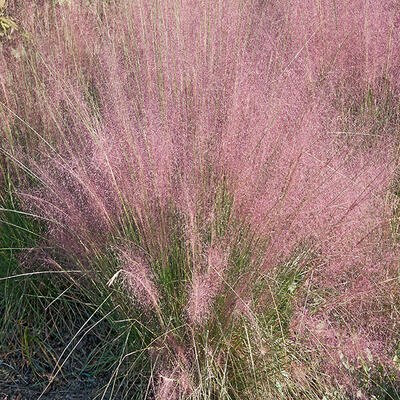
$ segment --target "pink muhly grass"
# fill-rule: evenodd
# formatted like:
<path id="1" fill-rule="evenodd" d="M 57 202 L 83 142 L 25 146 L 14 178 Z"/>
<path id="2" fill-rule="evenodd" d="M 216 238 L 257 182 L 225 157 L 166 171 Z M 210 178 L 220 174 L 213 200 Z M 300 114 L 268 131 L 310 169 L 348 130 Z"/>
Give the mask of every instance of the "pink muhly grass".
<path id="1" fill-rule="evenodd" d="M 140 306 L 146 309 L 152 309 L 160 313 L 159 295 L 154 281 L 154 276 L 151 268 L 141 256 L 133 256 L 132 251 L 122 250 L 120 253 L 122 264 L 122 269 L 123 279 L 127 290 L 136 300 Z"/>
<path id="2" fill-rule="evenodd" d="M 399 322 L 393 313 L 398 293 L 394 281 L 397 274 L 395 266 L 396 255 L 389 252 L 390 246 L 384 235 L 378 236 L 381 242 L 380 247 L 376 245 L 376 236 L 380 234 L 375 231 L 370 233 L 375 239 L 367 236 L 360 242 L 347 243 L 346 247 L 336 242 L 337 249 L 328 256 L 313 273 L 307 283 L 308 293 L 315 293 L 308 297 L 298 297 L 291 327 L 294 339 L 307 348 L 314 359 L 323 363 L 320 368 L 331 376 L 334 386 L 338 383 L 355 395 L 360 387 L 356 372 L 367 366 L 371 374 L 375 373 L 377 365 L 394 374 L 393 351 L 399 343 L 395 328 Z M 369 377 L 365 377 L 368 384 Z"/>
<path id="3" fill-rule="evenodd" d="M 158 382 L 156 385 L 156 391 L 155 398 L 158 400 L 178 400 L 190 395 L 193 390 L 190 378 L 188 372 L 183 369 L 179 366 L 177 366 L 171 371 L 161 371 L 158 375 Z"/>
<path id="4" fill-rule="evenodd" d="M 220 290 L 224 282 L 224 276 L 228 273 L 227 254 L 216 247 L 209 247 L 207 256 L 205 270 L 201 271 L 196 268 L 193 273 L 189 302 L 187 308 L 188 317 L 191 322 L 198 325 L 203 325 L 212 314 L 213 303 L 217 295 L 220 294 Z"/>
<path id="5" fill-rule="evenodd" d="M 166 0 L 162 2 L 111 2 L 111 6 L 94 2 L 87 6 L 79 1 L 51 6 L 47 3 L 20 12 L 21 24 L 33 34 L 32 42 L 19 40 L 27 51 L 15 65 L 1 59 L 1 99 L 20 119 L 5 111 L 7 130 L 15 129 L 12 155 L 32 171 L 40 183 L 18 189 L 28 208 L 54 223 L 49 224 L 49 241 L 77 256 L 89 248 L 99 251 L 135 230 L 145 251 L 167 269 L 176 244 L 175 231 L 186 254 L 178 260 L 179 268 L 190 268 L 180 279 L 191 282 L 182 318 L 202 327 L 213 316 L 216 297 L 226 293 L 229 302 L 233 295 L 223 284 L 231 278 L 230 252 L 213 244 L 215 239 L 242 248 L 247 244 L 244 226 L 263 241 L 262 249 L 252 249 L 259 256 L 253 272 L 254 280 L 246 282 L 246 273 L 235 282 L 238 295 L 248 300 L 259 273 L 272 271 L 295 252 L 301 242 L 313 248 L 322 262 L 307 282 L 313 290 L 325 292 L 324 305 L 312 316 L 307 296 L 299 296 L 291 325 L 292 336 L 306 344 L 303 325 L 313 332 L 316 342 L 329 343 L 334 337 L 350 358 L 368 347 L 386 361 L 395 336 L 383 328 L 376 336 L 373 330 L 385 313 L 374 319 L 374 299 L 384 299 L 379 285 L 373 283 L 393 277 L 395 253 L 387 226 L 390 217 L 385 197 L 395 175 L 397 151 L 388 120 L 378 134 L 371 137 L 365 110 L 369 90 L 375 93 L 385 81 L 393 92 L 400 87 L 396 72 L 400 66 L 399 27 L 399 6 L 393 1 L 374 2 L 319 1 L 246 2 L 238 1 L 206 2 Z M 152 268 L 143 256 L 125 248 L 119 252 L 126 291 L 143 307 L 162 313 L 160 297 Z M 215 192 L 224 185 L 232 200 L 225 229 L 213 226 L 220 218 Z M 173 381 L 180 373 L 172 373 L 160 385 L 160 399 L 175 392 Z M 339 308 L 346 326 L 335 324 L 334 309 Z M 376 109 L 383 108 L 385 89 L 377 99 Z M 366 130 L 348 135 L 356 123 Z M 366 342 L 351 337 L 355 327 Z M 314 352 L 315 359 L 327 358 L 322 352 Z M 389 284 L 386 291 L 393 294 L 397 290 Z M 225 308 L 233 313 L 235 306 Z"/>

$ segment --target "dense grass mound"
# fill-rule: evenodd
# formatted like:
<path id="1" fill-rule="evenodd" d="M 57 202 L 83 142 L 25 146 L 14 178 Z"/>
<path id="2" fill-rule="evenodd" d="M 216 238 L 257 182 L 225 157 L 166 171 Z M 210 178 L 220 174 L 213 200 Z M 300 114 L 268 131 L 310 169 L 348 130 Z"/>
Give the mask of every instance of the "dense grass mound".
<path id="1" fill-rule="evenodd" d="M 11 386 L 11 373 L 6 373 L 7 395 L 29 377 L 41 398 L 52 398 L 65 382 L 91 382 L 93 388 L 85 391 L 86 398 L 189 399 L 396 399 L 399 365 L 398 179 L 400 31 L 400 5 L 394 1 L 294 1 L 78 0 L 8 1 L 5 11 L 17 25 L 4 29 L 0 62 L 0 221 L 1 342 L 0 359 L 26 377 Z"/>

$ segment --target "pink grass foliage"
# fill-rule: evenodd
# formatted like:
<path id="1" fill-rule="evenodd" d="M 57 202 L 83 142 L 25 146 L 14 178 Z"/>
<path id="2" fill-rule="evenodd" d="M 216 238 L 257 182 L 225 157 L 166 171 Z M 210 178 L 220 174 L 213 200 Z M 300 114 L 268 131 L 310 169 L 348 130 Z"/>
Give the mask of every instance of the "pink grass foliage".
<path id="1" fill-rule="evenodd" d="M 171 371 L 161 371 L 158 377 L 158 381 L 156 385 L 156 389 L 155 398 L 158 400 L 178 400 L 184 398 L 189 395 L 192 391 L 192 387 L 189 374 L 182 367 L 178 365 Z"/>
<path id="2" fill-rule="evenodd" d="M 122 269 L 123 279 L 129 293 L 135 298 L 139 305 L 149 309 L 159 311 L 159 297 L 157 289 L 154 282 L 153 272 L 150 266 L 146 262 L 143 257 L 133 255 L 131 251 L 125 250 L 120 252 L 120 255 L 122 263 Z"/>
<path id="3" fill-rule="evenodd" d="M 192 283 L 192 287 L 190 291 L 190 297 L 187 309 L 189 320 L 195 324 L 204 324 L 212 313 L 213 307 L 213 302 L 219 293 L 224 280 L 224 275 L 228 272 L 227 259 L 227 255 L 219 249 L 212 246 L 208 251 L 208 255 L 204 271 L 195 270 L 193 273 Z"/>
<path id="4" fill-rule="evenodd" d="M 224 1 L 218 2 L 165 0 L 161 2 L 122 1 L 109 6 L 75 1 L 51 7 L 48 3 L 20 10 L 20 22 L 33 36 L 32 42 L 20 40 L 26 51 L 19 62 L 0 66 L 7 73 L 0 83 L 10 94 L 6 101 L 43 139 L 8 114 L 7 124 L 17 126 L 20 157 L 45 185 L 20 190 L 32 210 L 56 223 L 50 223 L 50 239 L 72 252 L 98 246 L 112 236 L 118 236 L 126 210 L 133 213 L 147 250 L 155 257 L 168 253 L 172 231 L 168 218 L 171 208 L 184 215 L 187 251 L 193 262 L 192 285 L 186 310 L 189 322 L 201 325 L 210 317 L 228 267 L 228 250 L 210 246 L 204 258 L 202 238 L 206 225 L 215 221 L 215 190 L 224 181 L 233 200 L 232 214 L 268 241 L 261 267 L 267 271 L 292 254 L 300 242 L 312 245 L 322 262 L 309 286 L 327 293 L 324 306 L 313 315 L 306 297 L 299 299 L 292 325 L 292 334 L 305 344 L 326 343 L 334 347 L 326 354 L 317 347 L 314 356 L 340 363 L 337 350 L 355 363 L 368 348 L 374 358 L 389 363 L 394 339 L 389 313 L 383 310 L 388 295 L 397 290 L 393 285 L 379 284 L 393 277 L 396 254 L 390 238 L 387 190 L 393 179 L 396 167 L 396 150 L 393 132 L 380 131 L 372 138 L 366 139 L 361 132 L 343 132 L 343 128 L 351 129 L 350 115 L 364 122 L 361 111 L 367 87 L 377 91 L 383 81 L 398 91 L 400 84 L 399 4 L 394 1 Z M 134 297 L 146 307 L 157 308 L 160 304 L 150 265 L 124 249 L 121 253 L 125 283 Z M 159 398 L 173 398 L 175 374 L 162 380 Z M 339 327 L 333 311 L 338 307 L 346 323 Z"/>

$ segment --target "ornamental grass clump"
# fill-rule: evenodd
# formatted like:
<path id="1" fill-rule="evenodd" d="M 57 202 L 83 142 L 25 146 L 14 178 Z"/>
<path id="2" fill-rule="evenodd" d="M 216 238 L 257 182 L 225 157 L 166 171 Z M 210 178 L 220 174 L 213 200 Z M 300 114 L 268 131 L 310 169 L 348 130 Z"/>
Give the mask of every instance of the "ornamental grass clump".
<path id="1" fill-rule="evenodd" d="M 398 35 L 399 4 L 389 1 L 379 3 L 313 2 L 227 1 L 121 1 L 11 2 L 9 8 L 26 34 L 5 44 L 0 61 L 2 134 L 1 151 L 11 168 L 22 210 L 43 222 L 47 231 L 42 247 L 51 248 L 46 257 L 48 267 L 82 272 L 82 279 L 70 278 L 95 303 L 107 304 L 105 318 L 121 321 L 122 351 L 102 396 L 111 396 L 144 381 L 137 398 L 192 399 L 339 398 L 348 394 L 367 398 L 385 376 L 398 376 L 398 365 L 393 361 L 398 340 L 397 244 L 391 235 L 392 187 L 397 168 L 398 106 L 395 94 L 400 87 L 395 71 L 400 65 Z M 17 63 L 7 61 L 18 54 Z"/>

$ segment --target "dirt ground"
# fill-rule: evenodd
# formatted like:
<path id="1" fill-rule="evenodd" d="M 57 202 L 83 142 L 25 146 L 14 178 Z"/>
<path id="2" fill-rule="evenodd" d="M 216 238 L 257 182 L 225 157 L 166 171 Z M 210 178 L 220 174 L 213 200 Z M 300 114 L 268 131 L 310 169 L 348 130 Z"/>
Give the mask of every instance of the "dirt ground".
<path id="1" fill-rule="evenodd" d="M 33 357 L 28 360 L 16 346 L 0 345 L 0 400 L 37 400 L 49 382 L 54 364 L 54 360 L 47 364 L 43 358 Z M 110 378 L 106 373 L 99 373 L 95 376 L 85 371 L 84 365 L 90 351 L 98 342 L 97 338 L 90 334 L 83 338 L 75 350 L 72 357 L 66 361 L 60 373 L 56 375 L 53 381 L 40 400 L 84 400 L 101 399 L 104 390 Z M 65 346 L 54 340 L 51 344 L 55 351 L 54 356 L 58 359 Z M 111 397 L 106 395 L 103 399 L 108 399 Z M 118 399 L 114 395 L 112 399 Z"/>
<path id="2" fill-rule="evenodd" d="M 6 362 L 0 362 L 0 400 L 37 400 L 41 394 L 45 386 L 45 381 L 35 376 L 32 371 L 28 370 L 19 371 L 15 366 Z M 107 380 L 101 377 L 95 378 L 88 376 L 64 376 L 64 378 L 56 379 L 41 398 L 44 400 L 87 400 L 94 399 L 100 393 L 102 388 L 107 384 Z"/>

